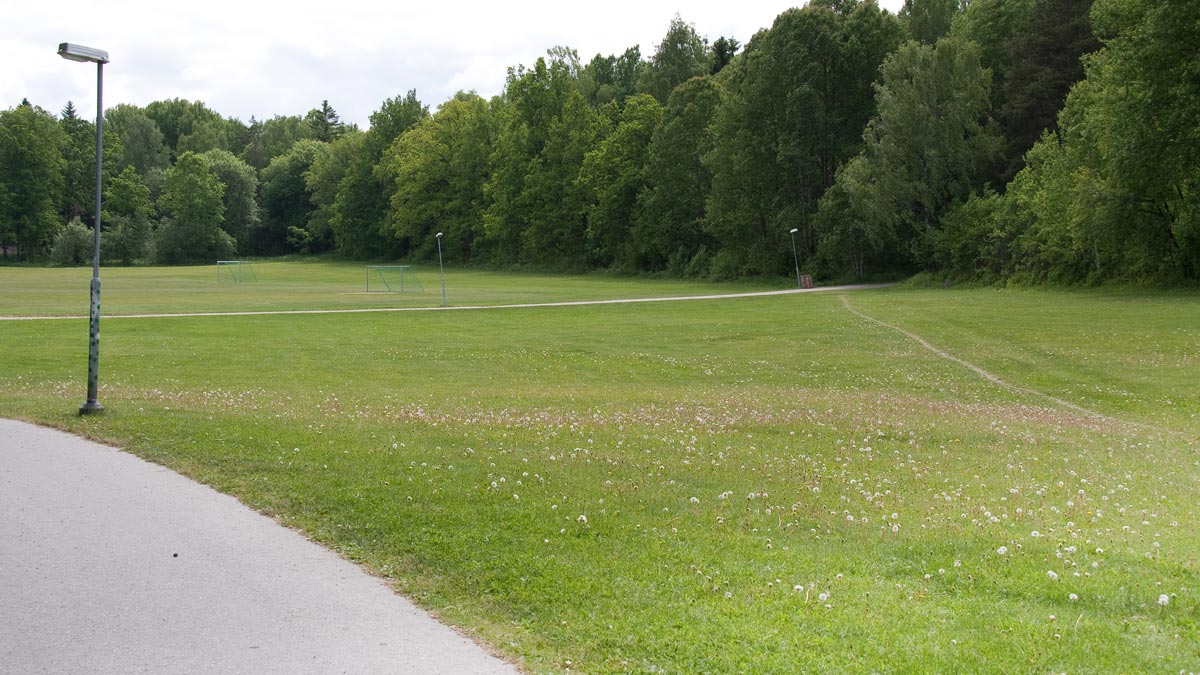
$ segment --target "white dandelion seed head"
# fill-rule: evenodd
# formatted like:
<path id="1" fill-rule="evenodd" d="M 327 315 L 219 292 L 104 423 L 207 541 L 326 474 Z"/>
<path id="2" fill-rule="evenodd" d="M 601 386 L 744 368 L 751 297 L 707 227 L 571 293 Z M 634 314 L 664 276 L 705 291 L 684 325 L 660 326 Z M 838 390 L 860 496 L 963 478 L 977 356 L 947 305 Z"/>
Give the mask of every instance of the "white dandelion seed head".
<path id="1" fill-rule="evenodd" d="M 826 602 L 830 598 L 830 594 L 827 592 L 823 592 L 818 595 L 819 602 Z"/>
<path id="2" fill-rule="evenodd" d="M 1163 607 L 1166 607 L 1169 603 L 1169 596 L 1165 594 L 1160 594 L 1158 600 L 1158 604 Z"/>
<path id="3" fill-rule="evenodd" d="M 586 524 L 588 521 L 587 516 L 582 514 L 578 516 L 577 521 L 582 524 Z"/>
<path id="4" fill-rule="evenodd" d="M 1069 600 L 1073 602 L 1078 601 L 1079 597 L 1078 595 L 1074 593 L 1070 593 L 1068 597 L 1069 597 Z"/>
<path id="5" fill-rule="evenodd" d="M 1047 572 L 1048 576 L 1051 581 L 1057 581 L 1059 578 L 1059 576 L 1055 571 L 1051 570 Z"/>
<path id="6" fill-rule="evenodd" d="M 1005 555 L 1009 552 L 1006 546 L 1001 546 L 995 551 L 1000 555 Z"/>

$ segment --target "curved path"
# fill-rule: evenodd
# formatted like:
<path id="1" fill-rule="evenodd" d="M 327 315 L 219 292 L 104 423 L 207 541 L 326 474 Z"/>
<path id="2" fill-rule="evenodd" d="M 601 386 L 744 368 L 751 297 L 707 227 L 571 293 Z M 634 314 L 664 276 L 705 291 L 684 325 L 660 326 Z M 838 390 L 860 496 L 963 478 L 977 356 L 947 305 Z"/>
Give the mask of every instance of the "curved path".
<path id="1" fill-rule="evenodd" d="M 0 418 L 0 673 L 26 674 L 196 673 L 215 674 L 383 674 L 516 675 L 519 671 L 438 622 L 355 565 L 225 495 L 121 451 L 57 431 Z"/>

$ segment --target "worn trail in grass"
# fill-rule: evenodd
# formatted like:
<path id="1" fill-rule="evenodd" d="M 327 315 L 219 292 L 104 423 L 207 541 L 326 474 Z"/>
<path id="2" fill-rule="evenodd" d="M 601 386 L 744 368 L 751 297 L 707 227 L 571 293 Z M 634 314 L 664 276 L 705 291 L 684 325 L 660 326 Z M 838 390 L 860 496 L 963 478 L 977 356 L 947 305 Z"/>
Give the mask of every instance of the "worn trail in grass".
<path id="1" fill-rule="evenodd" d="M 1193 298 L 1156 298 L 1130 303 L 1078 294 L 889 291 L 854 295 L 853 304 L 1013 383 L 1085 405 L 1114 419 L 1097 418 L 991 383 L 905 337 L 846 311 L 837 297 L 813 295 L 699 302 L 424 314 L 132 319 L 106 324 L 101 396 L 109 411 L 99 419 L 77 419 L 87 331 L 61 322 L 0 324 L 0 411 L 110 440 L 215 485 L 393 579 L 399 589 L 538 672 L 1180 672 L 1200 664 L 1198 627 L 1200 459 L 1194 440 L 1200 384 L 1180 372 L 1200 331 L 1200 308 Z M 1145 404 L 1169 393 L 1177 403 L 1165 412 Z M 1170 434 L 1112 420 L 1154 423 Z"/>

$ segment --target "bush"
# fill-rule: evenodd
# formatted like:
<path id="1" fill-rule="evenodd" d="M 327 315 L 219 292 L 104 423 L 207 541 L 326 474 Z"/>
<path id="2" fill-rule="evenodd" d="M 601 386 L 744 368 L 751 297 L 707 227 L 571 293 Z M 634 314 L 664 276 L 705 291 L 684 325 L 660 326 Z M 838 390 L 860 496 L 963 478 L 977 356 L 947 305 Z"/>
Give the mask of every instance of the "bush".
<path id="1" fill-rule="evenodd" d="M 60 230 L 54 240 L 51 250 L 51 257 L 57 263 L 68 266 L 79 266 L 91 262 L 94 250 L 94 236 L 92 230 L 85 225 L 76 217 Z"/>
<path id="2" fill-rule="evenodd" d="M 212 226 L 204 228 L 179 224 L 168 220 L 160 224 L 153 237 L 153 256 L 156 262 L 166 264 L 212 261 L 232 257 L 236 249 L 236 241 L 227 233 L 218 227 Z"/>

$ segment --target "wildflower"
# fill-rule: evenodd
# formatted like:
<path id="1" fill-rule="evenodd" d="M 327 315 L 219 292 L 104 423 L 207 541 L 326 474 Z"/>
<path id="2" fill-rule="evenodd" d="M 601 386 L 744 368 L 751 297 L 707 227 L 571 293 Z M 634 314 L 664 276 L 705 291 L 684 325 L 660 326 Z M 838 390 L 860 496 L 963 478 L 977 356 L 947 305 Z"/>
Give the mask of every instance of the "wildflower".
<path id="1" fill-rule="evenodd" d="M 582 514 L 578 516 L 577 521 L 582 524 L 587 524 L 588 520 L 586 516 Z"/>
<path id="2" fill-rule="evenodd" d="M 818 595 L 819 602 L 825 602 L 830 598 L 830 594 L 826 592 L 823 592 Z M 1166 596 L 1161 596 L 1164 597 Z M 1161 598 L 1160 601 L 1161 603 Z"/>
<path id="3" fill-rule="evenodd" d="M 1008 551 L 1007 547 L 1005 546 L 1001 546 L 995 551 L 1000 555 L 1006 555 Z"/>
<path id="4" fill-rule="evenodd" d="M 1068 597 L 1070 601 L 1075 602 L 1073 601 L 1078 601 L 1079 598 L 1077 594 L 1073 593 L 1070 593 Z"/>
<path id="5" fill-rule="evenodd" d="M 1052 570 L 1048 571 L 1048 576 L 1051 581 L 1057 581 L 1059 578 L 1058 574 Z"/>
<path id="6" fill-rule="evenodd" d="M 1158 603 L 1160 606 L 1165 607 L 1169 604 L 1169 599 L 1168 595 L 1164 594 L 1160 594 L 1158 599 Z"/>
<path id="7" fill-rule="evenodd" d="M 1030 536 L 1034 538 L 1040 537 L 1041 535 L 1039 531 L 1035 530 L 1031 532 Z"/>
<path id="8" fill-rule="evenodd" d="M 699 498 L 694 496 L 690 498 L 690 503 L 695 504 L 699 504 L 700 502 Z"/>

